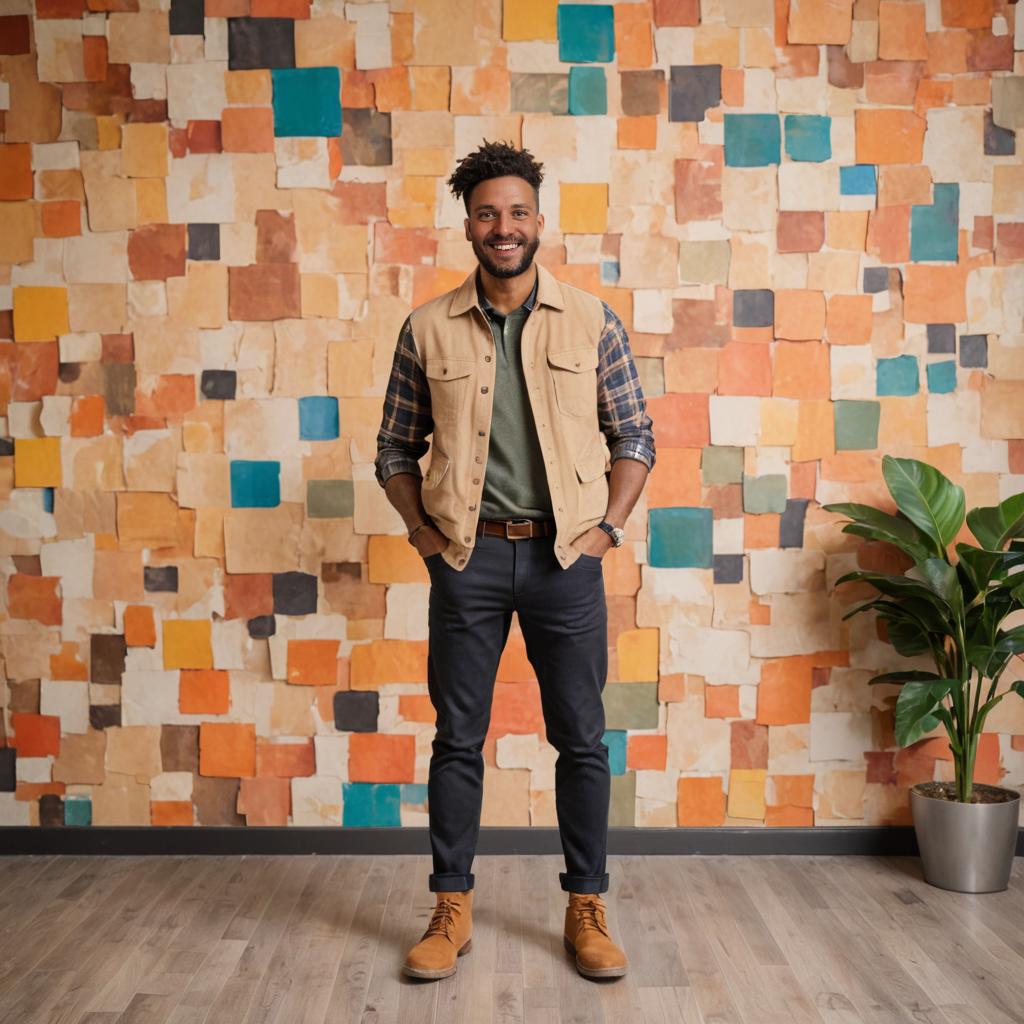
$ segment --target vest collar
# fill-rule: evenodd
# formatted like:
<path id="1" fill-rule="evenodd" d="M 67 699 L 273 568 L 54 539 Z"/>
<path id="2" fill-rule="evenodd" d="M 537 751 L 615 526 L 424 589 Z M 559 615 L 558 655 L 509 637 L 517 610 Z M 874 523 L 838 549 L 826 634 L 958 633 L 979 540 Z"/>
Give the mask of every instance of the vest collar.
<path id="1" fill-rule="evenodd" d="M 535 262 L 538 274 L 536 304 L 544 304 L 563 311 L 565 305 L 559 281 L 545 267 Z M 476 279 L 478 269 L 474 269 L 454 293 L 448 314 L 451 317 L 459 316 L 478 305 Z"/>

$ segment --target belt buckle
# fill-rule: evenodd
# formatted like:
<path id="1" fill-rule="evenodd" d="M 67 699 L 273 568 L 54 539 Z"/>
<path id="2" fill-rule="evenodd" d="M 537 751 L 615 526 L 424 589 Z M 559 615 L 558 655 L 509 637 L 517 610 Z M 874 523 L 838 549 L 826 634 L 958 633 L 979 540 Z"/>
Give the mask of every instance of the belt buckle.
<path id="1" fill-rule="evenodd" d="M 513 519 L 504 521 L 506 539 L 511 541 L 521 539 L 529 539 L 532 533 L 532 521 L 528 519 Z M 514 535 L 510 532 L 510 527 L 525 527 L 525 532 L 520 532 Z"/>

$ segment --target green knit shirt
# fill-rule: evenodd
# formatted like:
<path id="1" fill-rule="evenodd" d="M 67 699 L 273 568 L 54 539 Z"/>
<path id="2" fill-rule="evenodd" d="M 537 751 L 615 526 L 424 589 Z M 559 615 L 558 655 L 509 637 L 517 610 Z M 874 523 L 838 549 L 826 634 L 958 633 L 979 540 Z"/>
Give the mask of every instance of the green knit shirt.
<path id="1" fill-rule="evenodd" d="M 548 518 L 552 517 L 552 506 L 541 450 L 529 401 L 522 366 L 520 343 L 523 326 L 536 300 L 537 284 L 523 305 L 507 314 L 500 313 L 491 306 L 482 289 L 478 271 L 477 288 L 479 302 L 487 317 L 495 344 L 495 377 L 491 433 L 481 503 L 481 519 Z"/>

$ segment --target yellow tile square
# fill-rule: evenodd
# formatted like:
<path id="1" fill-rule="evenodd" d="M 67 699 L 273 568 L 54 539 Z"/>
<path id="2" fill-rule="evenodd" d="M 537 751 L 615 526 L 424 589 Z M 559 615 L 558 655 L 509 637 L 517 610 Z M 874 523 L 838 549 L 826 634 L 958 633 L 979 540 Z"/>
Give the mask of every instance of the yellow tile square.
<path id="1" fill-rule="evenodd" d="M 336 275 L 315 273 L 300 275 L 300 296 L 301 312 L 303 317 L 319 317 L 334 318 L 338 317 L 339 301 L 338 279 Z"/>
<path id="2" fill-rule="evenodd" d="M 13 315 L 14 337 L 16 342 L 52 341 L 60 334 L 69 333 L 68 298 L 67 290 L 61 287 L 39 286 L 15 286 L 13 290 Z"/>
<path id="3" fill-rule="evenodd" d="M 163 622 L 163 660 L 165 669 L 207 669 L 213 667 L 211 624 L 210 620 L 200 619 L 198 620 L 167 620 Z"/>
<path id="4" fill-rule="evenodd" d="M 164 178 L 168 172 L 168 128 L 165 122 L 137 122 L 124 125 L 122 131 L 122 165 L 125 176 L 135 178 Z"/>
<path id="5" fill-rule="evenodd" d="M 16 487 L 60 487 L 62 482 L 60 438 L 54 437 L 44 438 L 15 438 L 14 443 L 14 474 Z"/>
<path id="6" fill-rule="evenodd" d="M 607 230 L 608 187 L 606 183 L 581 184 L 571 183 L 560 183 L 560 230 L 565 233 L 601 234 Z"/>
<path id="7" fill-rule="evenodd" d="M 659 680 L 659 628 L 642 628 L 620 632 L 617 641 L 618 669 L 618 680 L 624 682 L 653 682 Z"/>
<path id="8" fill-rule="evenodd" d="M 553 40 L 557 38 L 557 10 L 558 0 L 503 0 L 503 23 L 502 36 L 507 41 L 542 40 Z"/>
<path id="9" fill-rule="evenodd" d="M 744 818 L 764 821 L 765 813 L 765 792 L 767 769 L 734 769 L 730 771 L 727 814 L 731 818 Z"/>

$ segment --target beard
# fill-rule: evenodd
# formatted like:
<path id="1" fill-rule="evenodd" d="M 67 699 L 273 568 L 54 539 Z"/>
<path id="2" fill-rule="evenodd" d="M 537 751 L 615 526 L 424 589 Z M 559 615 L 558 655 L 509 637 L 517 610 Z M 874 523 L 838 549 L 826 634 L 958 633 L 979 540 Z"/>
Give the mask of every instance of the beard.
<path id="1" fill-rule="evenodd" d="M 472 248 L 479 262 L 487 272 L 496 278 L 509 278 L 517 276 L 529 269 L 540 243 L 540 238 L 536 237 L 531 242 L 521 242 L 522 246 L 521 257 L 519 261 L 502 263 L 496 262 L 488 245 L 472 240 Z M 516 238 L 509 241 L 522 241 Z"/>

